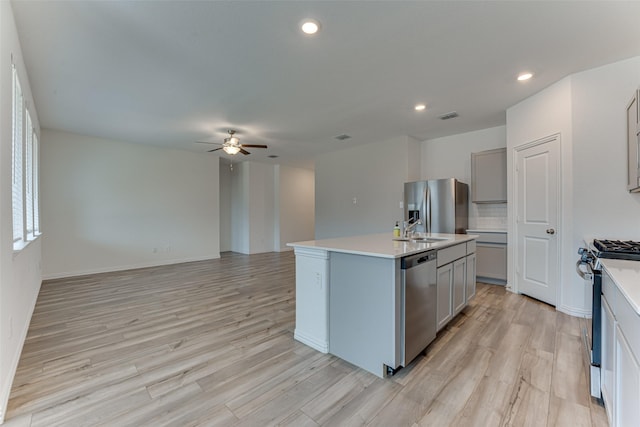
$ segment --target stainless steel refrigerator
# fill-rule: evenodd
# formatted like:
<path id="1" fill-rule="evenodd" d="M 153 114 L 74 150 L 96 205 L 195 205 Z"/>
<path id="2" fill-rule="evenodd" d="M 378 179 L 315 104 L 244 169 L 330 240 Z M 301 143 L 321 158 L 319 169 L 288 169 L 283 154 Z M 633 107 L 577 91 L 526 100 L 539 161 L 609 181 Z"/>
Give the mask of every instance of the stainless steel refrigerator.
<path id="1" fill-rule="evenodd" d="M 468 185 L 453 178 L 404 183 L 404 220 L 413 222 L 417 219 L 422 219 L 422 224 L 416 226 L 414 230 L 418 232 L 447 233 L 465 234 L 468 227 L 468 210 L 469 190 Z"/>

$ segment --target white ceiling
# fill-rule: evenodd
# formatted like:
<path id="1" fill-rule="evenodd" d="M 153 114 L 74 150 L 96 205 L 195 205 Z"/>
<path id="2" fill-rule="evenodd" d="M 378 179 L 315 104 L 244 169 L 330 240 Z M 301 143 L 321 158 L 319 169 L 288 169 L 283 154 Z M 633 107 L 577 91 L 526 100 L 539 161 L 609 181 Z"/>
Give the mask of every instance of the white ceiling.
<path id="1" fill-rule="evenodd" d="M 127 141 L 204 152 L 213 147 L 194 143 L 197 139 L 221 142 L 229 128 L 237 129 L 242 143 L 269 144 L 269 150 L 251 149 L 251 156 L 236 155 L 236 159 L 307 165 L 315 154 L 404 135 L 423 140 L 505 124 L 505 109 L 571 73 L 640 55 L 640 2 L 596 1 L 490 1 L 32 1 L 12 1 L 12 5 L 41 127 Z M 313 37 L 303 35 L 298 28 L 301 19 L 312 17 L 322 22 L 322 31 Z M 532 70 L 536 77 L 523 85 L 514 79 L 521 70 Z M 442 122 L 437 116 L 455 110 L 461 115 L 455 119 Z M 416 102 L 425 102 L 429 108 L 420 114 L 412 110 Z M 339 143 L 334 137 L 346 133 L 353 138 Z M 266 159 L 268 153 L 281 156 L 277 160 Z"/>

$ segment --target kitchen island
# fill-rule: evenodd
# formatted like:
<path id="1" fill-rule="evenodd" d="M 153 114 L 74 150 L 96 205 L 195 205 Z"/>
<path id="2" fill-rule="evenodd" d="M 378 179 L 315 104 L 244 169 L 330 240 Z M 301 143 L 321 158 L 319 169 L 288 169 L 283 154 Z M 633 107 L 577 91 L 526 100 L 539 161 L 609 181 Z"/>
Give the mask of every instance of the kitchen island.
<path id="1" fill-rule="evenodd" d="M 435 254 L 433 265 L 437 275 L 437 330 L 441 329 L 458 313 L 462 310 L 475 294 L 475 235 L 434 233 L 421 235 L 416 239 L 400 241 L 385 233 L 380 234 L 290 243 L 296 254 L 296 316 L 295 339 L 321 352 L 333 354 L 378 376 L 383 377 L 410 362 L 405 355 L 405 295 L 403 261 L 416 254 Z"/>

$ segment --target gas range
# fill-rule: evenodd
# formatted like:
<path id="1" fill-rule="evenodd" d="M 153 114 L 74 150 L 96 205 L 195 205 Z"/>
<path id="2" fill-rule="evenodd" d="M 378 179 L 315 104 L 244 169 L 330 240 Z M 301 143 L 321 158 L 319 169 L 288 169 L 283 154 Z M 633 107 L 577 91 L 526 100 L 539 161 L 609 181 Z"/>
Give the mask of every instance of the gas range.
<path id="1" fill-rule="evenodd" d="M 628 240 L 594 239 L 589 241 L 586 248 L 579 248 L 582 263 L 589 263 L 595 269 L 600 269 L 600 264 L 599 259 L 607 258 L 608 259 L 616 259 L 640 261 L 640 242 Z"/>
<path id="2" fill-rule="evenodd" d="M 601 391 L 600 370 L 602 346 L 601 312 L 602 276 L 600 259 L 618 259 L 640 261 L 640 242 L 602 239 L 586 240 L 587 245 L 578 251 L 581 257 L 576 264 L 577 275 L 592 285 L 592 326 L 590 336 L 585 330 L 585 341 L 589 344 L 587 349 L 591 364 L 589 372 L 589 379 L 591 396 L 601 399 Z"/>

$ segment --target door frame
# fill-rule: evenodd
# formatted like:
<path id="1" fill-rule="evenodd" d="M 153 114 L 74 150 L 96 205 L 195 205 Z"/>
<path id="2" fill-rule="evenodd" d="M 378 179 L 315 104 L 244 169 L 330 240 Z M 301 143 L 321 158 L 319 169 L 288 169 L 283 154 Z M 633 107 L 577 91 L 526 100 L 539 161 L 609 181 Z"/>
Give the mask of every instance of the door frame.
<path id="1" fill-rule="evenodd" d="M 521 295 L 520 289 L 519 274 L 519 238 L 520 232 L 517 220 L 518 214 L 518 204 L 520 196 L 518 186 L 518 175 L 517 167 L 518 155 L 523 151 L 536 146 L 546 143 L 555 143 L 557 150 L 557 158 L 555 159 L 557 171 L 556 194 L 556 223 L 559 230 L 555 243 L 558 256 L 558 261 L 556 265 L 556 299 L 555 304 L 556 310 L 561 306 L 562 286 L 562 264 L 563 260 L 562 243 L 565 233 L 565 229 L 563 219 L 563 209 L 564 209 L 562 193 L 563 172 L 562 167 L 562 145 L 560 133 L 555 133 L 536 140 L 521 144 L 513 147 L 512 152 L 513 178 L 513 218 L 512 218 L 514 242 L 512 246 L 511 254 L 514 260 L 513 264 L 514 268 L 512 291 Z"/>

